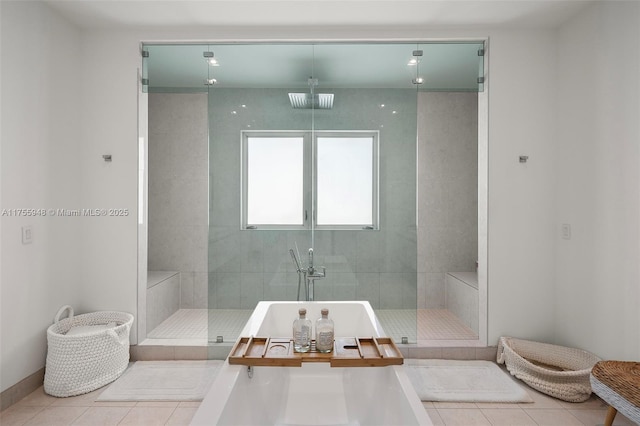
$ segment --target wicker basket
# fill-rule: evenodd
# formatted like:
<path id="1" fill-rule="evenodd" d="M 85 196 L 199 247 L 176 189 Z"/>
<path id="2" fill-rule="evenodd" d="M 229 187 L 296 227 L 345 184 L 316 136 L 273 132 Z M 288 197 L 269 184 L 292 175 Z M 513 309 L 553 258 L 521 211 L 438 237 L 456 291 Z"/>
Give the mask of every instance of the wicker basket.
<path id="1" fill-rule="evenodd" d="M 629 419 L 640 425 L 640 363 L 637 362 L 609 360 L 598 362 L 591 371 L 590 379 L 592 388 L 594 392 L 609 405 L 609 412 L 608 416 L 612 415 L 611 420 L 615 419 L 616 412 L 620 412 Z"/>
<path id="2" fill-rule="evenodd" d="M 590 374 L 592 367 L 601 359 L 588 352 L 583 350 L 507 337 L 501 337 L 498 342 L 497 361 L 500 365 L 504 363 L 511 374 L 527 383 L 531 387 L 551 396 L 570 402 L 581 402 L 586 400 L 591 396 Z"/>
<path id="3" fill-rule="evenodd" d="M 74 316 L 71 306 L 63 306 L 55 317 L 54 322 L 47 330 L 48 350 L 46 361 L 44 384 L 44 392 L 57 397 L 66 397 L 88 393 L 117 379 L 125 371 L 129 361 L 129 333 L 134 319 L 133 315 L 124 312 L 102 311 Z M 113 323 L 114 327 L 100 328 L 73 335 L 65 335 L 73 327 L 103 325 Z M 60 320 L 60 316 L 65 312 L 69 312 L 69 317 Z"/>

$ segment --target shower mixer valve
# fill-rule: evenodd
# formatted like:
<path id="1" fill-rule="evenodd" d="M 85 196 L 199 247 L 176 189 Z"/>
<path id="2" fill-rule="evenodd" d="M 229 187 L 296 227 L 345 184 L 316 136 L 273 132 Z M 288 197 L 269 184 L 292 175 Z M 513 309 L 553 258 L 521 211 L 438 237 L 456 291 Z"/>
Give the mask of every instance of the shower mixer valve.
<path id="1" fill-rule="evenodd" d="M 318 272 L 314 267 L 313 248 L 309 248 L 309 261 L 307 271 L 307 277 L 318 278 L 324 278 L 326 274 L 326 269 L 323 265 L 322 268 L 322 272 Z"/>
<path id="2" fill-rule="evenodd" d="M 307 301 L 314 301 L 314 292 L 315 280 L 324 278 L 326 275 L 326 269 L 323 265 L 321 268 L 323 272 L 321 272 L 314 268 L 313 263 L 313 248 L 309 248 L 309 260 L 306 277 L 307 285 Z"/>

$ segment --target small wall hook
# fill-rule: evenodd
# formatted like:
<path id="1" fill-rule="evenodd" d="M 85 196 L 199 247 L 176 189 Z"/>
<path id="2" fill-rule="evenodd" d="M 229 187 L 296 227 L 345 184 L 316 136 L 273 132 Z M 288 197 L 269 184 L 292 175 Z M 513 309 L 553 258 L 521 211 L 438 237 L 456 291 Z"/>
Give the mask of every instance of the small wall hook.
<path id="1" fill-rule="evenodd" d="M 520 157 L 519 155 L 519 162 L 521 163 L 525 163 L 527 162 L 529 157 L 525 155 L 521 155 Z"/>
<path id="2" fill-rule="evenodd" d="M 111 162 L 112 160 L 112 155 L 110 154 L 109 154 L 102 155 L 103 158 L 105 162 Z"/>

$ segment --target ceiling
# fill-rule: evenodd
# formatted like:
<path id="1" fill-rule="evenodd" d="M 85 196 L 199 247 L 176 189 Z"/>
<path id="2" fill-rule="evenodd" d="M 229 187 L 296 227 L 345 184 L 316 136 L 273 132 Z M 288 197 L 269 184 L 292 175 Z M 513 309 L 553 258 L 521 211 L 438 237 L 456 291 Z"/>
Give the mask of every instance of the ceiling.
<path id="1" fill-rule="evenodd" d="M 61 13 L 81 27 L 90 28 L 188 27 L 226 26 L 261 27 L 340 26 L 433 26 L 478 26 L 530 28 L 537 27 L 556 27 L 593 1 L 588 0 L 382 0 L 178 0 L 45 0 Z"/>

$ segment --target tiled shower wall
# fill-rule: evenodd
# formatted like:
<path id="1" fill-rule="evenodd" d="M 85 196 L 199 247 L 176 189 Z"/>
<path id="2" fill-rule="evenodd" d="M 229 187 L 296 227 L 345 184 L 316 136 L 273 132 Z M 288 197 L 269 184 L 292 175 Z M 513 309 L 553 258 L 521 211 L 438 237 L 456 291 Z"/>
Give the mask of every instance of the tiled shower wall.
<path id="1" fill-rule="evenodd" d="M 335 95 L 334 109 L 315 111 L 314 125 L 316 130 L 380 130 L 380 230 L 330 231 L 315 231 L 315 264 L 327 266 L 327 277 L 316 282 L 315 292 L 316 300 L 341 300 L 352 299 L 369 300 L 374 308 L 416 308 L 416 94 L 415 90 L 381 89 L 322 89 Z M 310 245 L 310 231 L 292 231 L 240 230 L 240 192 L 241 130 L 311 130 L 312 111 L 291 108 L 286 89 L 214 89 L 209 97 L 210 138 L 209 307 L 214 308 L 253 308 L 259 300 L 296 300 L 298 278 L 288 251 L 297 243 L 305 263 Z"/>
<path id="2" fill-rule="evenodd" d="M 475 264 L 478 255 L 477 200 L 478 152 L 478 93 L 427 92 L 418 94 L 418 242 L 417 246 L 418 264 L 418 308 L 445 308 L 445 276 L 447 272 L 475 271 Z"/>
<path id="3" fill-rule="evenodd" d="M 148 270 L 153 271 L 175 271 L 180 273 L 180 308 L 207 308 L 207 296 L 208 174 L 208 134 L 207 93 L 150 93 L 148 97 L 149 111 L 149 184 L 148 206 L 149 216 L 148 249 Z"/>
<path id="4" fill-rule="evenodd" d="M 380 209 L 381 231 L 317 231 L 315 235 L 316 264 L 327 266 L 327 278 L 317 281 L 315 298 L 327 300 L 368 299 L 375 308 L 444 307 L 444 275 L 449 271 L 474 271 L 477 254 L 477 93 L 419 93 L 409 90 L 341 90 L 330 91 L 337 94 L 334 109 L 315 111 L 315 129 L 380 130 Z M 240 130 L 311 129 L 311 110 L 293 110 L 288 102 L 286 89 L 217 89 L 209 97 L 211 148 L 207 147 L 207 94 L 153 93 L 149 95 L 150 130 L 149 265 L 150 270 L 175 270 L 181 273 L 181 307 L 207 307 L 207 294 L 211 308 L 252 308 L 258 300 L 296 300 L 297 276 L 287 250 L 297 244 L 304 260 L 311 244 L 309 231 L 240 231 Z M 418 234 L 415 227 L 416 127 L 419 133 L 418 166 Z M 209 184 L 211 201 L 208 206 L 207 188 Z M 207 228 L 207 208 L 212 217 Z M 210 155 L 211 172 L 206 162 Z"/>

